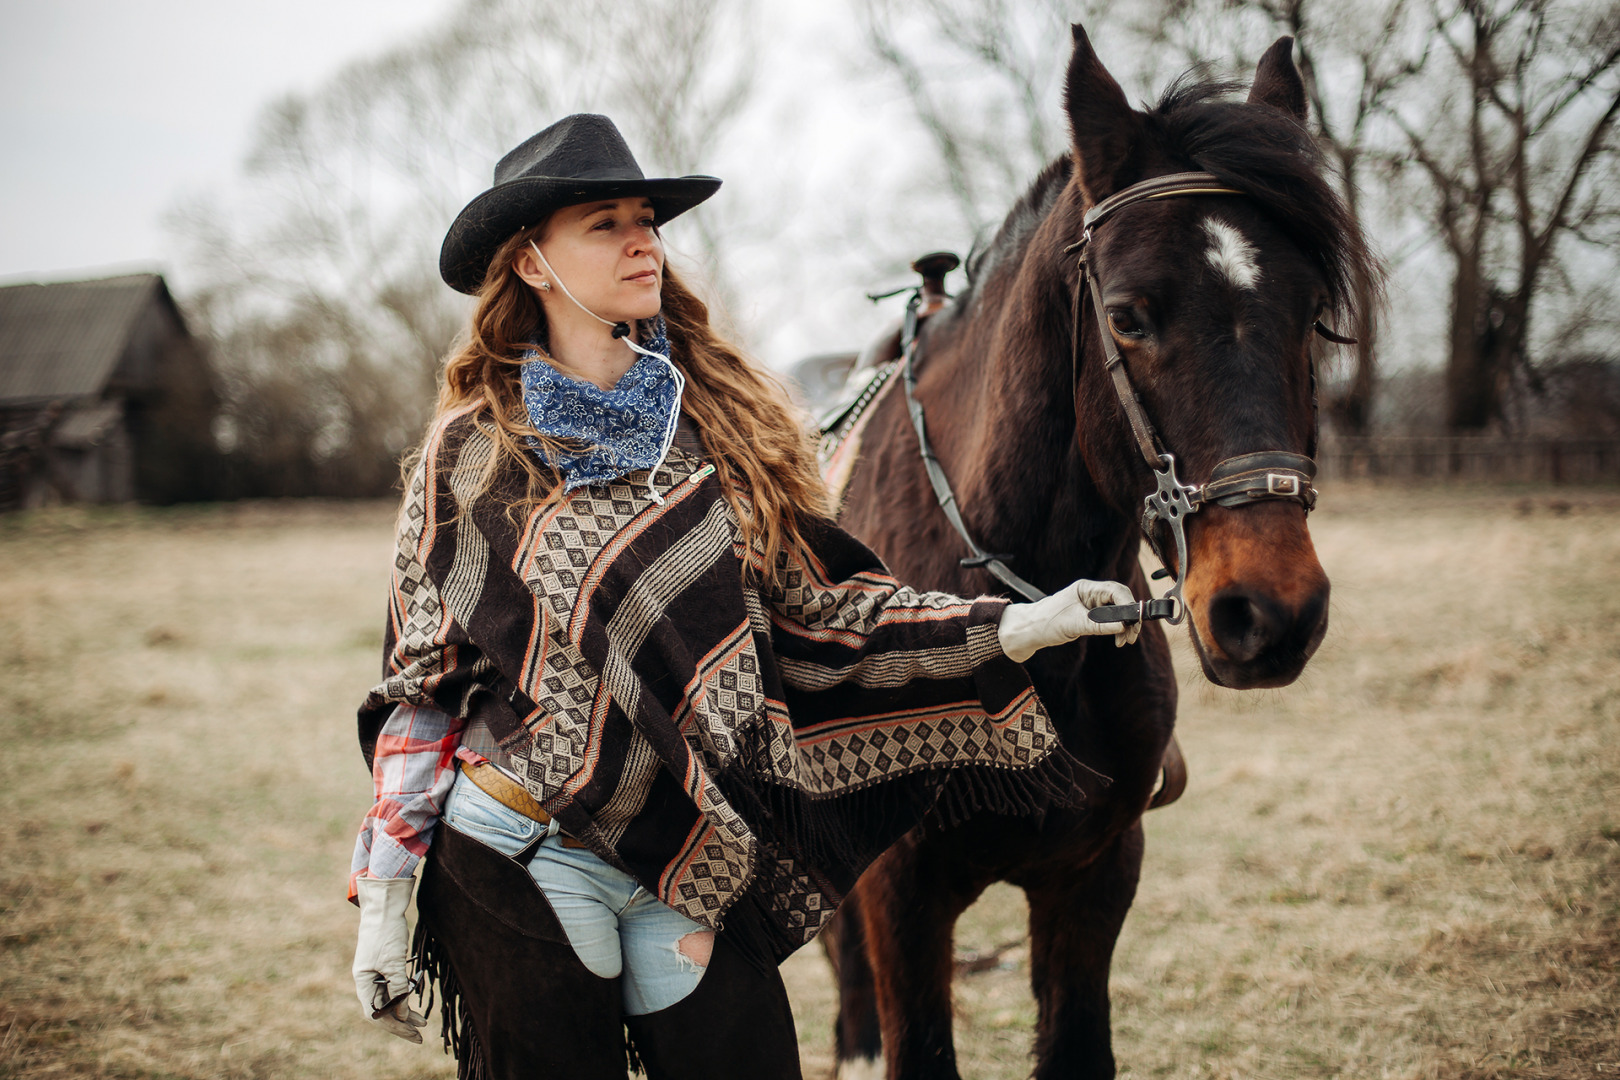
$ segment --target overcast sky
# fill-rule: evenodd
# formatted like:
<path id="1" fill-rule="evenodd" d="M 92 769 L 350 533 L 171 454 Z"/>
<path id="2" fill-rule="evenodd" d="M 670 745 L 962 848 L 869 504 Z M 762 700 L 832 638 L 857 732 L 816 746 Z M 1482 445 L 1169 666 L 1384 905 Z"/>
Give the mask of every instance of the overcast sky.
<path id="1" fill-rule="evenodd" d="M 90 278 L 137 271 L 161 271 L 182 294 L 189 284 L 179 242 L 164 229 L 164 215 L 195 197 L 243 189 L 237 178 L 263 108 L 282 94 L 313 91 L 350 61 L 378 55 L 427 32 L 451 16 L 459 0 L 0 0 L 0 263 L 0 284 Z M 766 127 L 785 122 L 778 109 L 786 107 L 799 134 L 821 133 L 849 157 L 872 152 L 881 133 L 851 131 L 845 97 L 862 92 L 865 115 L 897 98 L 854 85 L 853 63 L 836 50 L 791 50 L 757 89 Z M 791 355 L 859 341 L 868 321 L 890 317 L 862 299 L 862 290 L 891 283 L 888 276 L 843 269 L 832 302 L 819 304 L 813 326 L 784 328 L 780 313 L 766 319 L 758 297 L 744 297 L 737 315 L 746 324 L 769 322 L 787 338 L 771 351 Z M 773 9 L 773 36 L 827 42 L 826 11 L 790 2 Z M 722 171 L 739 199 L 745 176 L 717 161 L 704 171 Z M 821 85 L 808 109 L 795 87 Z M 917 241 L 918 251 L 942 245 L 931 235 Z M 844 335 L 829 335 L 827 321 L 847 328 Z M 739 274 L 753 273 L 753 264 L 741 259 Z"/>
<path id="2" fill-rule="evenodd" d="M 182 292 L 187 284 L 174 239 L 163 229 L 163 215 L 193 196 L 231 189 L 263 106 L 283 94 L 311 91 L 351 61 L 383 52 L 426 32 L 450 15 L 457 0 L 0 0 L 0 283 L 102 276 L 138 270 L 164 271 Z M 770 5 L 769 39 L 804 45 L 777 51 L 757 88 L 755 145 L 785 127 L 818 151 L 790 165 L 797 186 L 781 195 L 783 205 L 819 204 L 846 196 L 853 175 L 872 185 L 881 163 L 903 166 L 905 139 L 916 137 L 895 92 L 859 75 L 858 43 L 831 43 L 844 22 L 833 5 L 784 2 Z M 780 292 L 751 288 L 733 312 L 772 362 L 834 347 L 856 346 L 896 309 L 866 304 L 862 292 L 905 282 L 900 260 L 886 268 L 872 263 L 872 244 L 855 219 L 841 232 L 822 215 L 815 235 L 777 235 L 774 245 L 733 245 L 733 271 L 739 281 L 782 276 L 784 262 L 804 270 L 794 288 L 813 290 L 814 302 L 782 305 Z M 772 158 L 751 153 L 738 162 L 720 156 L 704 169 L 727 175 L 729 197 L 748 203 L 746 187 L 770 180 Z M 952 245 L 965 252 L 970 239 L 926 221 L 886 259 Z M 1443 303 L 1443 297 L 1392 289 L 1392 322 L 1408 320 L 1402 305 Z M 867 261 L 821 265 L 810 256 L 847 247 Z M 1386 345 L 1386 365 L 1421 359 L 1410 347 Z M 1132 66 L 1109 35 L 1122 78 Z"/>
<path id="3" fill-rule="evenodd" d="M 172 254 L 161 224 L 162 214 L 188 193 L 201 191 L 232 175 L 245 153 L 260 106 L 287 91 L 309 89 L 351 59 L 381 51 L 424 30 L 452 9 L 455 0 L 107 0 L 0 0 L 0 281 L 47 280 L 133 269 L 167 269 Z"/>

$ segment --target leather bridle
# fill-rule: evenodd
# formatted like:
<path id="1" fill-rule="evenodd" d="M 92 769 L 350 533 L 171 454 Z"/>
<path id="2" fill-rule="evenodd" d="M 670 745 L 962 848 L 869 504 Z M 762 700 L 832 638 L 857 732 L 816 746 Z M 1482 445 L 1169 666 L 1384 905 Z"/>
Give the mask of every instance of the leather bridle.
<path id="1" fill-rule="evenodd" d="M 1204 484 L 1187 484 L 1177 477 L 1175 456 L 1166 449 L 1132 385 L 1123 356 L 1111 332 L 1091 256 L 1094 231 L 1124 207 L 1158 199 L 1203 195 L 1241 196 L 1247 193 L 1226 185 L 1212 173 L 1184 172 L 1154 178 L 1134 184 L 1096 204 L 1084 214 L 1082 238 L 1064 252 L 1078 254 L 1079 262 L 1074 305 L 1073 376 L 1077 392 L 1082 349 L 1083 293 L 1088 292 L 1105 354 L 1105 365 L 1141 455 L 1156 479 L 1156 490 L 1145 499 L 1139 527 L 1167 571 L 1171 565 L 1159 545 L 1157 525 L 1166 525 L 1175 546 L 1175 584 L 1164 598 L 1172 609 L 1162 617 L 1174 625 L 1184 618 L 1182 594 L 1188 562 L 1186 519 L 1209 504 L 1231 507 L 1267 500 L 1298 501 L 1308 513 L 1314 508 L 1318 494 L 1311 483 L 1317 470 L 1313 457 L 1317 428 L 1314 365 L 1311 380 L 1313 418 L 1308 455 L 1273 449 L 1231 457 L 1218 463 Z M 1314 329 L 1337 338 L 1317 321 Z"/>
<path id="2" fill-rule="evenodd" d="M 1210 504 L 1233 507 L 1269 500 L 1297 501 L 1309 512 L 1318 498 L 1311 482 L 1317 470 L 1313 458 L 1317 437 L 1315 372 L 1311 372 L 1313 422 L 1307 454 L 1269 450 L 1235 456 L 1219 462 L 1203 484 L 1185 484 L 1176 474 L 1176 457 L 1166 449 L 1132 385 L 1124 359 L 1110 330 L 1090 252 L 1094 231 L 1122 208 L 1151 200 L 1202 195 L 1242 196 L 1246 193 L 1205 172 L 1184 172 L 1154 178 L 1129 186 L 1085 211 L 1082 238 L 1064 251 L 1078 255 L 1078 277 L 1075 289 L 1072 368 L 1076 402 L 1082 350 L 1082 317 L 1088 292 L 1106 357 L 1106 367 L 1139 451 L 1156 480 L 1156 490 L 1145 498 L 1139 527 L 1175 583 L 1165 598 L 1097 609 L 1091 615 L 1098 622 L 1162 619 L 1177 625 L 1186 616 L 1182 593 L 1188 562 L 1186 519 Z M 927 439 L 922 407 L 915 397 L 914 361 L 920 292 L 912 297 L 902 329 L 902 373 L 908 409 L 918 437 L 925 468 L 942 510 L 972 552 L 962 566 L 980 566 L 1027 599 L 1036 600 L 1046 595 L 1010 570 L 1002 557 L 984 552 L 966 530 L 949 483 Z M 1159 546 L 1158 525 L 1166 525 L 1175 546 L 1175 571 Z M 1312 329 L 1325 338 L 1342 344 L 1354 341 L 1333 332 L 1317 320 Z"/>

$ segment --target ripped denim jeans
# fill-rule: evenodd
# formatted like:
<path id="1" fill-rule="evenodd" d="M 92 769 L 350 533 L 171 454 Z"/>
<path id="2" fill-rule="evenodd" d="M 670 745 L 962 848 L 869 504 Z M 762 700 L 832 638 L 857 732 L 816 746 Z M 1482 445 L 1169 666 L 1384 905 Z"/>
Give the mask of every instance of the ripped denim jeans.
<path id="1" fill-rule="evenodd" d="M 669 1007 L 693 992 L 703 976 L 712 939 L 707 928 L 671 909 L 647 891 L 634 877 L 614 868 L 585 848 L 562 848 L 555 822 L 545 826 L 506 807 L 458 772 L 441 818 L 446 824 L 511 857 L 539 836 L 547 834 L 527 868 L 556 914 L 579 960 L 599 978 L 621 977 L 625 1015 L 643 1015 Z M 682 952 L 682 939 L 691 934 L 699 935 Z"/>

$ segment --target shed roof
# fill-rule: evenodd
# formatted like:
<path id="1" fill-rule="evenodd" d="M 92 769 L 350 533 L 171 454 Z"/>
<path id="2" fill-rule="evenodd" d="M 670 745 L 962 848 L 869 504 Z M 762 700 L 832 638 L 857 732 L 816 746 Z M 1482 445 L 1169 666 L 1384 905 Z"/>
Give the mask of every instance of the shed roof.
<path id="1" fill-rule="evenodd" d="M 18 403 L 99 394 L 117 365 L 142 310 L 157 295 L 168 298 L 159 274 L 140 274 L 90 281 L 0 287 L 0 402 Z"/>

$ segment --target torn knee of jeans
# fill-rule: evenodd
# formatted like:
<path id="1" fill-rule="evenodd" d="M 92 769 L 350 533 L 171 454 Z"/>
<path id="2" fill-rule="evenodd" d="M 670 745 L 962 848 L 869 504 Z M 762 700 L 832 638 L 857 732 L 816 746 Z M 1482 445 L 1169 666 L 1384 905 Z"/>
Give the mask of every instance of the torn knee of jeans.
<path id="1" fill-rule="evenodd" d="M 687 933 L 676 942 L 676 951 L 684 966 L 689 970 L 697 970 L 706 969 L 711 957 L 714 939 L 714 932 L 710 930 L 700 930 Z"/>

